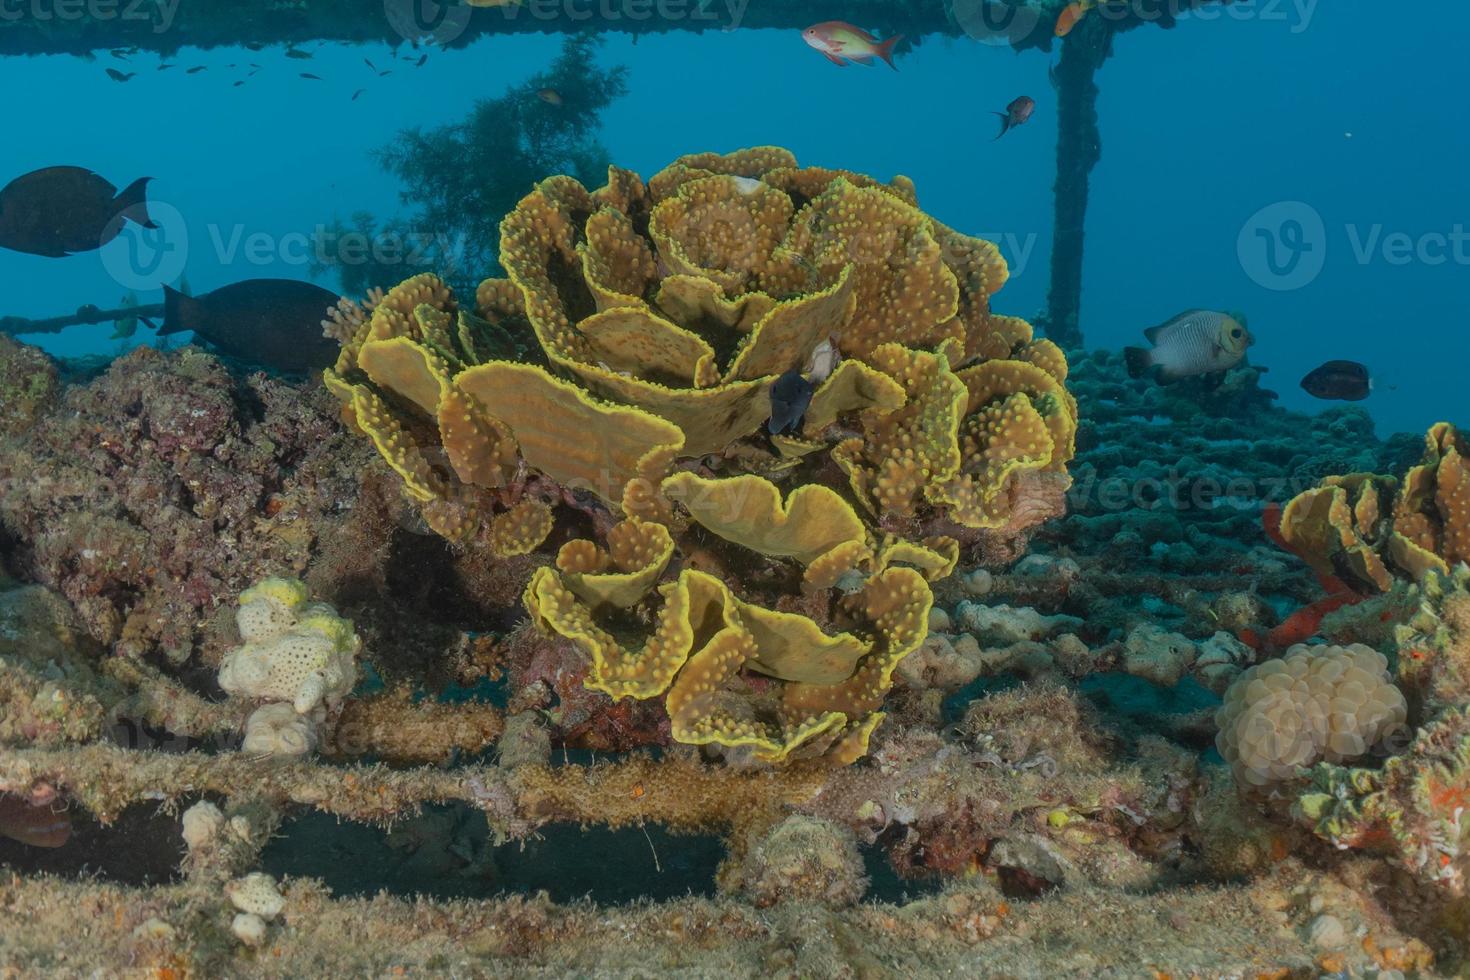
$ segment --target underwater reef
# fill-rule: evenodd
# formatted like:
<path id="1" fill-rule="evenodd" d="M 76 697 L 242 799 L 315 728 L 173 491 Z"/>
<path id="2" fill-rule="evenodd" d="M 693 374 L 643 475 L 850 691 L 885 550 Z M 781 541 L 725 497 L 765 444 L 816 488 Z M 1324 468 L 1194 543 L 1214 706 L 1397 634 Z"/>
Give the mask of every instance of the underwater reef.
<path id="1" fill-rule="evenodd" d="M 464 297 L 428 273 L 338 308 L 326 326 L 343 351 L 322 382 L 243 374 L 200 350 L 132 352 L 89 381 L 64 380 L 37 350 L 4 341 L 0 385 L 27 391 L 0 419 L 0 861 L 6 865 L 0 963 L 24 973 L 621 975 L 1336 976 L 1452 975 L 1468 962 L 1461 819 L 1470 785 L 1470 580 L 1461 435 L 1452 427 L 1382 442 L 1357 407 L 1306 418 L 1277 407 L 1258 367 L 1239 366 L 1216 388 L 1131 381 L 1118 354 L 1064 352 L 997 309 L 1008 270 L 996 249 L 925 214 L 913 183 L 800 164 L 782 149 L 687 155 L 647 178 L 614 166 L 598 189 L 561 175 L 537 183 L 500 224 L 499 275 Z"/>

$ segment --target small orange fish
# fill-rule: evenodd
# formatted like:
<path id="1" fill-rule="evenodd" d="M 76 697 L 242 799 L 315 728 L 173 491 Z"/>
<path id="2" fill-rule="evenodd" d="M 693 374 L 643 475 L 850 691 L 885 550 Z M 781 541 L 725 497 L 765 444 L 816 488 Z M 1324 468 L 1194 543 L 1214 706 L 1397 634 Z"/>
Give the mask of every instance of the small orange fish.
<path id="1" fill-rule="evenodd" d="M 543 88 L 536 93 L 540 100 L 550 105 L 559 106 L 563 105 L 563 98 L 559 92 L 552 88 Z"/>
<path id="2" fill-rule="evenodd" d="M 830 62 L 843 67 L 848 61 L 863 64 L 871 64 L 872 57 L 877 57 L 896 70 L 891 56 L 894 46 L 903 39 L 903 35 L 896 35 L 880 42 L 874 35 L 843 21 L 831 21 L 812 25 L 802 32 L 804 43 L 823 54 Z"/>
<path id="3" fill-rule="evenodd" d="M 1075 0 L 1064 8 L 1055 26 L 1055 36 L 1060 37 L 1065 37 L 1072 31 L 1080 20 L 1096 5 L 1095 0 Z"/>
<path id="4" fill-rule="evenodd" d="M 52 805 L 36 805 L 25 799 L 9 794 L 0 794 L 0 834 L 34 847 L 56 848 L 65 844 L 71 835 L 72 826 L 69 815 L 63 810 L 54 810 Z"/>

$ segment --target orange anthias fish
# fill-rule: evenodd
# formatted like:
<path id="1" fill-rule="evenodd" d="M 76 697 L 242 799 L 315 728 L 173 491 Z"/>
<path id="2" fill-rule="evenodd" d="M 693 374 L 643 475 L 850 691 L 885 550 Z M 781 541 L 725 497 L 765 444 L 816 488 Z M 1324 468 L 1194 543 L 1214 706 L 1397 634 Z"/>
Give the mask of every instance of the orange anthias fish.
<path id="1" fill-rule="evenodd" d="M 812 25 L 802 32 L 804 43 L 823 54 L 830 62 L 843 67 L 848 61 L 871 65 L 872 58 L 877 57 L 896 70 L 891 56 L 894 46 L 903 39 L 903 35 L 896 35 L 880 42 L 874 35 L 843 21 L 831 21 Z"/>
<path id="2" fill-rule="evenodd" d="M 24 798 L 9 794 L 0 794 L 0 835 L 19 841 L 30 846 L 52 848 L 63 846 L 70 837 L 72 828 L 70 817 L 65 811 L 53 809 L 51 805 L 37 805 Z"/>
<path id="3" fill-rule="evenodd" d="M 1066 37 L 1088 12 L 1096 6 L 1096 0 L 1075 0 L 1065 7 L 1059 17 L 1055 27 L 1055 36 L 1060 37 Z"/>

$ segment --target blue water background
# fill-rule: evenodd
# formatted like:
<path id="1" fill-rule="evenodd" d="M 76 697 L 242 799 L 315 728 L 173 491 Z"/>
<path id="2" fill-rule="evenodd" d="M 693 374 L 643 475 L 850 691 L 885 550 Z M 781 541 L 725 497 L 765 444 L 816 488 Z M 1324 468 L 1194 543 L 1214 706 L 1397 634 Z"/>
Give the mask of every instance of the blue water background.
<path id="1" fill-rule="evenodd" d="M 1470 311 L 1470 245 L 1438 262 L 1438 240 L 1470 225 L 1469 139 L 1463 109 L 1463 40 L 1470 35 L 1470 5 L 1433 4 L 1433 24 L 1412 20 L 1394 4 L 1248 4 L 1191 17 L 1174 30 L 1140 29 L 1117 39 L 1117 53 L 1100 75 L 1103 158 L 1094 175 L 1088 220 L 1084 328 L 1091 347 L 1138 343 L 1141 329 L 1194 305 L 1244 310 L 1259 341 L 1252 354 L 1289 407 L 1320 409 L 1296 387 L 1301 375 L 1328 357 L 1361 358 L 1389 385 L 1367 403 L 1383 432 L 1420 429 L 1444 417 L 1468 422 L 1464 395 Z M 61 57 L 0 59 L 0 91 L 9 92 L 0 181 L 54 163 L 90 166 L 121 187 L 139 175 L 154 176 L 151 199 L 175 207 L 188 229 L 187 278 L 196 293 L 254 275 L 305 278 L 304 247 L 281 257 L 320 224 L 365 209 L 386 217 L 398 211 L 397 187 L 367 152 L 402 127 L 452 122 L 478 97 L 496 96 L 553 60 L 560 42 L 552 35 L 490 37 L 462 50 L 434 52 L 421 70 L 399 60 L 391 77 L 375 79 L 361 62 L 365 55 L 386 67 L 389 49 L 310 45 L 313 61 L 287 60 L 280 49 L 183 51 L 160 73 L 154 55 L 138 54 L 129 63 Z M 1044 306 L 1051 238 L 1055 103 L 1045 55 L 934 37 L 900 56 L 898 68 L 834 67 L 803 45 L 796 31 L 739 31 L 608 36 L 600 59 L 630 66 L 630 93 L 606 112 L 603 139 L 615 161 L 647 175 L 682 152 L 772 143 L 792 148 L 804 162 L 914 178 L 924 207 L 958 229 L 998 240 L 1012 264 L 1012 280 L 995 302 L 996 309 L 1031 317 Z M 54 317 L 87 302 L 107 307 L 128 291 L 109 274 L 107 255 L 128 245 L 117 241 L 101 252 L 56 261 L 0 251 L 1 314 Z M 1321 216 L 1325 267 L 1307 285 L 1280 291 L 1262 286 L 1259 258 L 1240 260 L 1240 233 L 1263 207 L 1293 200 Z M 109 323 L 39 340 L 57 352 L 121 351 Z M 1022 93 L 1039 102 L 1033 122 L 997 143 L 991 114 Z M 1398 233 L 1430 250 L 1404 261 L 1383 251 L 1384 238 Z M 130 83 L 113 83 L 102 72 L 110 64 L 140 73 Z M 246 256 L 245 240 L 259 234 L 266 255 Z M 236 81 L 251 61 L 265 68 L 241 88 Z M 1377 235 L 1378 250 L 1358 255 Z"/>

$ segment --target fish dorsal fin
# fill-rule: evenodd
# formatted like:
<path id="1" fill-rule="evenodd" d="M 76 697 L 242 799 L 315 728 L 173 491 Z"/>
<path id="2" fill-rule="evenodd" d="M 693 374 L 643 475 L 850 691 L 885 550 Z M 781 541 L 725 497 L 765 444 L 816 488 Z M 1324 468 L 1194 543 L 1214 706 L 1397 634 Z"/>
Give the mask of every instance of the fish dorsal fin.
<path id="1" fill-rule="evenodd" d="M 1184 323 L 1200 315 L 1208 315 L 1209 311 L 1202 309 L 1191 309 L 1180 313 L 1161 324 L 1144 330 L 1144 334 L 1150 343 L 1157 344 L 1165 330 Z"/>

